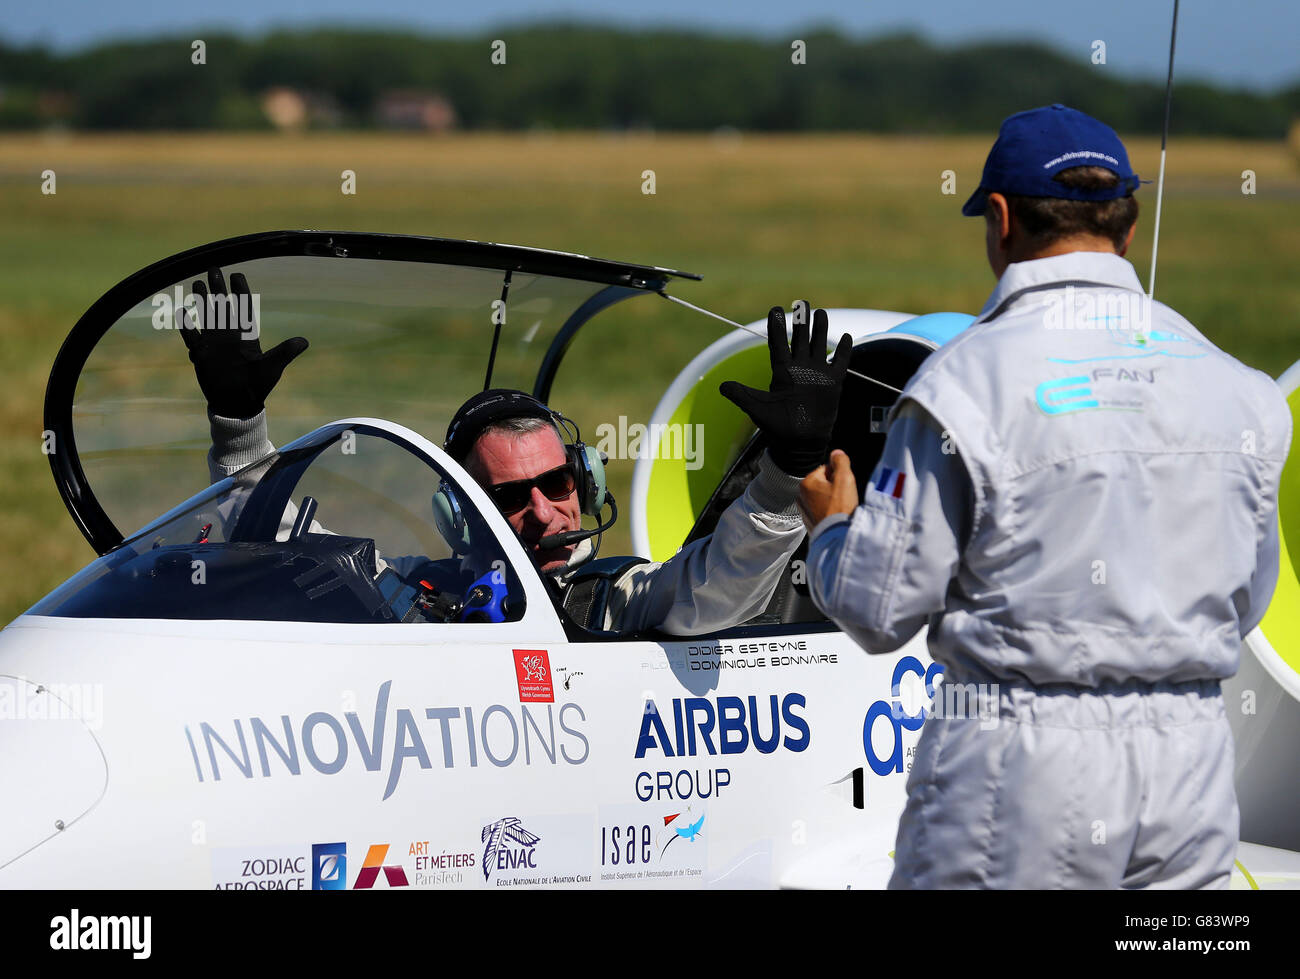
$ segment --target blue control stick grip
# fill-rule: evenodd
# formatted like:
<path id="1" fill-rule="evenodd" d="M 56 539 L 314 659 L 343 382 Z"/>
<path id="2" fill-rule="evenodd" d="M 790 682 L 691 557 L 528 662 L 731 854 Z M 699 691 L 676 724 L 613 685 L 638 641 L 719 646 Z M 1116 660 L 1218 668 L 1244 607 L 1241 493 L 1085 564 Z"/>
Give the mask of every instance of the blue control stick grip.
<path id="1" fill-rule="evenodd" d="M 458 617 L 458 622 L 490 622 L 497 623 L 507 621 L 504 607 L 508 594 L 505 579 L 500 570 L 494 570 L 485 574 L 474 582 L 465 593 L 463 607 Z"/>

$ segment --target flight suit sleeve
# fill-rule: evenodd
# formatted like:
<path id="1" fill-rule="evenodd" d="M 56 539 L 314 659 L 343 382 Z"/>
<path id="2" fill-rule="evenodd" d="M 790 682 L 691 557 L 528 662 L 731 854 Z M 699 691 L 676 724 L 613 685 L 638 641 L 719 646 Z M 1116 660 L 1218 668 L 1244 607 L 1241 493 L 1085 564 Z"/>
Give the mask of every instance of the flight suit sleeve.
<path id="1" fill-rule="evenodd" d="M 212 442 L 207 458 L 210 480 L 215 483 L 276 451 L 268 436 L 266 412 L 264 410 L 248 419 L 229 418 L 208 412 Z M 297 517 L 298 507 L 291 501 L 287 504 L 277 531 L 276 540 L 281 541 L 287 540 Z M 232 519 L 244 501 L 235 495 L 227 503 L 221 513 L 223 524 L 228 531 Z M 332 534 L 313 519 L 309 532 L 319 534 Z"/>
<path id="2" fill-rule="evenodd" d="M 1265 507 L 1260 516 L 1260 525 L 1257 540 L 1255 571 L 1251 578 L 1249 592 L 1249 607 L 1241 617 L 1240 634 L 1243 638 L 1260 624 L 1271 602 L 1277 583 L 1280 569 L 1281 535 L 1279 523 L 1278 495 L 1280 487 L 1281 469 L 1288 455 L 1293 435 L 1289 410 L 1284 400 L 1279 399 L 1280 407 L 1278 411 L 1279 427 L 1284 434 L 1283 449 L 1270 490 L 1265 493 Z"/>
<path id="3" fill-rule="evenodd" d="M 231 475 L 246 466 L 274 452 L 275 448 L 268 438 L 266 413 L 263 411 L 248 419 L 229 418 L 214 414 L 209 410 L 208 415 L 212 445 L 207 457 L 210 480 L 214 483 Z"/>
<path id="4" fill-rule="evenodd" d="M 665 563 L 637 565 L 617 580 L 612 590 L 606 628 L 627 632 L 655 628 L 672 635 L 699 635 L 735 626 L 764 610 L 805 533 L 795 502 L 800 480 L 781 471 L 766 452 L 760 462 L 759 472 L 744 493 L 723 512 L 713 534 L 686 546 Z"/>
<path id="5" fill-rule="evenodd" d="M 1249 592 L 1249 608 L 1241 619 L 1240 634 L 1243 638 L 1258 626 L 1266 612 L 1277 584 L 1280 559 L 1280 538 L 1277 512 L 1275 507 L 1264 520 L 1257 546 L 1255 570 L 1251 578 Z"/>
<path id="6" fill-rule="evenodd" d="M 958 452 L 939 424 L 922 408 L 911 400 L 902 402 L 890 426 L 885 448 L 855 513 L 830 516 L 813 529 L 808 564 L 810 591 L 818 607 L 869 653 L 893 652 L 911 639 L 930 618 L 944 609 L 949 583 L 956 574 L 973 524 L 974 497 L 970 475 Z"/>

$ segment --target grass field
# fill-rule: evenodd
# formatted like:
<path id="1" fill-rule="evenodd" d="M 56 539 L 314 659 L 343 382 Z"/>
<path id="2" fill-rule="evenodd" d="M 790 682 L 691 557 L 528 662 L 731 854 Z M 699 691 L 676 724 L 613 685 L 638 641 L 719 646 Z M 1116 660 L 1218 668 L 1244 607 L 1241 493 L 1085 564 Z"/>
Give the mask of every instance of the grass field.
<path id="1" fill-rule="evenodd" d="M 506 136 L 279 135 L 7 136 L 0 146 L 0 552 L 0 621 L 7 621 L 93 557 L 61 505 L 40 446 L 43 388 L 58 345 L 84 310 L 120 278 L 162 257 L 217 238 L 279 228 L 366 230 L 494 240 L 699 271 L 706 280 L 677 287 L 674 292 L 738 320 L 758 319 L 770 305 L 805 296 L 817 305 L 870 307 L 917 312 L 979 310 L 993 283 L 983 257 L 982 222 L 959 217 L 958 208 L 977 182 L 988 139 L 952 138 L 631 136 L 591 134 Z M 1171 142 L 1156 297 L 1174 306 L 1228 352 L 1275 376 L 1300 357 L 1300 170 L 1284 143 Z M 557 387 L 557 399 L 608 400 L 614 412 L 645 420 L 663 388 L 647 357 L 681 358 L 721 335 L 699 319 L 686 335 L 664 336 L 645 346 L 575 351 L 593 381 Z M 1145 207 L 1131 256 L 1144 282 L 1149 271 L 1154 184 L 1138 194 Z M 1137 171 L 1152 178 L 1158 169 L 1158 142 L 1134 140 L 1129 147 Z M 355 170 L 357 194 L 340 193 L 340 172 Z M 57 194 L 41 194 L 44 170 L 56 172 Z M 940 192 L 944 170 L 955 171 L 956 195 Z M 1254 171 L 1258 193 L 1242 194 L 1243 170 Z M 656 193 L 641 193 L 645 170 L 654 170 Z M 607 542 L 608 554 L 627 546 L 622 534 Z"/>

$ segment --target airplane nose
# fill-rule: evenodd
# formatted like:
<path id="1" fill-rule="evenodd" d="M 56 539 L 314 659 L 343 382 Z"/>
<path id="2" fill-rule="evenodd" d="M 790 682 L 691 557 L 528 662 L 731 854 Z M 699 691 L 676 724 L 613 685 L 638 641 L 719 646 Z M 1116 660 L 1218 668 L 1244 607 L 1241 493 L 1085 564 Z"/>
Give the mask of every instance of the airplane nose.
<path id="1" fill-rule="evenodd" d="M 0 677 L 0 702 L 7 708 L 0 729 L 0 785 L 4 786 L 0 815 L 0 867 L 63 834 L 66 829 L 96 806 L 106 790 L 108 774 L 104 756 L 88 724 L 98 722 L 103 693 L 93 684 L 50 686 L 20 677 Z"/>

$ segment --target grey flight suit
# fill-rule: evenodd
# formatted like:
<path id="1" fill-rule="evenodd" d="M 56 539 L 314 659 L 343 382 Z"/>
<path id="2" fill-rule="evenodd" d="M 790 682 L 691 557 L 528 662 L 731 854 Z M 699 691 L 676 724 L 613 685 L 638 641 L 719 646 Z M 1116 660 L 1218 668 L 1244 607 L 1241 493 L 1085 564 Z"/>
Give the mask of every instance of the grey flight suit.
<path id="1" fill-rule="evenodd" d="M 1132 265 L 1115 254 L 1078 252 L 1009 265 L 976 323 L 925 360 L 897 401 L 882 458 L 856 512 L 822 520 L 809 545 L 810 586 L 817 604 L 869 652 L 893 651 L 926 624 L 930 654 L 946 670 L 910 772 L 891 887 L 1227 887 L 1240 823 L 1233 784 L 1233 744 L 1218 683 L 1237 672 L 1241 638 L 1260 622 L 1278 572 L 1277 491 L 1292 434 L 1289 410 L 1273 379 L 1230 358 L 1167 306 L 1146 301 Z"/>

